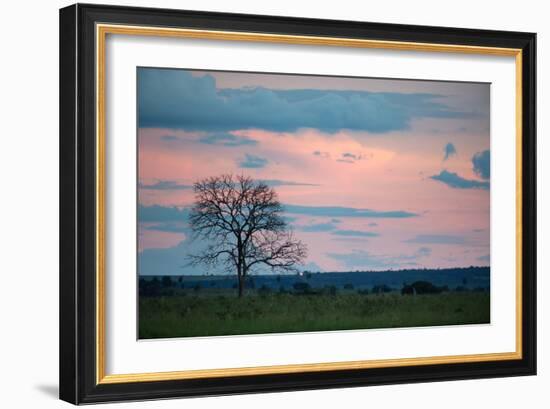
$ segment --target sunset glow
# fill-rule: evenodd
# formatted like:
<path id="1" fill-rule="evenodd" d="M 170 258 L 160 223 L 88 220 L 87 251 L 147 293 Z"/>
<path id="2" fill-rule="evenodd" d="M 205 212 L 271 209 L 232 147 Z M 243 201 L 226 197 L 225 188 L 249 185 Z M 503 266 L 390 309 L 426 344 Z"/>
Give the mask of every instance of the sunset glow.
<path id="1" fill-rule="evenodd" d="M 192 184 L 203 178 L 224 174 L 245 175 L 272 185 L 286 209 L 285 215 L 298 238 L 308 245 L 309 255 L 303 269 L 316 272 L 418 268 L 438 268 L 489 265 L 490 222 L 489 155 L 490 144 L 489 109 L 490 84 L 274 75 L 139 68 L 138 73 L 138 115 L 139 237 L 138 242 L 140 273 L 149 275 L 194 274 L 185 261 L 187 251 L 201 244 L 191 241 L 186 214 L 194 199 Z"/>

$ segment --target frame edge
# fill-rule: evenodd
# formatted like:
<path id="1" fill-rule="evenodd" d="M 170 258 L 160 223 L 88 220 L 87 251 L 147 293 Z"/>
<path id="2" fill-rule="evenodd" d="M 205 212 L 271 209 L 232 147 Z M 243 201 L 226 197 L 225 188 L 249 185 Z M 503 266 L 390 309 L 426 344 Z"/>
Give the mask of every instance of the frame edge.
<path id="1" fill-rule="evenodd" d="M 76 255 L 75 224 L 76 210 L 75 196 L 76 192 L 76 154 L 77 72 L 77 5 L 72 5 L 59 10 L 59 124 L 59 179 L 60 183 L 59 198 L 59 334 L 59 399 L 74 404 L 78 404 L 77 347 L 78 338 L 77 329 L 77 304 Z"/>
<path id="2" fill-rule="evenodd" d="M 523 292 L 522 296 L 523 302 L 523 346 L 523 359 L 526 375 L 537 375 L 537 235 L 537 194 L 536 141 L 537 137 L 536 133 L 536 43 L 537 37 L 536 33 L 529 33 L 522 50 L 523 55 L 522 74 L 522 110 L 523 114 L 522 133 L 522 169 L 523 173 L 522 188 L 522 225 L 523 229 L 522 252 Z"/>

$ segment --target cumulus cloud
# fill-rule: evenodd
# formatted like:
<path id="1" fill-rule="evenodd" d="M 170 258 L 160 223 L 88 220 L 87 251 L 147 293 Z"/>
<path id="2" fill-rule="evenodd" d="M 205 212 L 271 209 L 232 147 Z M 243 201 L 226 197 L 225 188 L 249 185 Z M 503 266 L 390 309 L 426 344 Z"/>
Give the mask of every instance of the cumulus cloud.
<path id="1" fill-rule="evenodd" d="M 344 153 L 343 152 L 342 157 L 346 158 L 357 159 L 357 156 L 351 153 Z"/>
<path id="2" fill-rule="evenodd" d="M 262 129 L 278 132 L 293 132 L 300 128 L 314 128 L 330 133 L 345 129 L 382 133 L 407 129 L 414 118 L 468 118 L 477 116 L 476 112 L 464 112 L 444 104 L 444 97 L 436 94 L 326 90 L 310 89 L 281 90 L 258 87 L 254 88 L 218 89 L 214 77 L 210 75 L 194 76 L 187 70 L 148 68 L 138 68 L 138 111 L 140 127 L 162 127 L 175 129 L 225 131 L 244 129 Z"/>
<path id="3" fill-rule="evenodd" d="M 145 190 L 186 190 L 194 188 L 190 185 L 181 184 L 175 181 L 163 180 L 159 180 L 154 183 L 148 184 L 141 182 L 138 183 L 138 188 Z"/>
<path id="4" fill-rule="evenodd" d="M 195 240 L 188 222 L 190 209 L 186 207 L 182 208 L 171 206 L 152 205 L 150 206 L 138 205 L 138 221 L 140 225 L 140 229 L 185 234 L 185 238 L 175 246 L 156 248 L 144 248 L 138 255 L 138 275 L 171 275 L 180 274 L 193 275 L 210 273 L 215 274 L 229 274 L 223 266 L 205 267 L 198 269 L 190 264 L 188 256 L 192 254 L 198 254 L 209 245 L 208 241 L 202 240 Z"/>
<path id="5" fill-rule="evenodd" d="M 344 152 L 346 153 L 342 153 L 341 157 L 335 161 L 339 162 L 352 164 L 356 162 L 363 159 L 363 155 L 359 154 L 349 153 L 351 152 Z"/>
<path id="6" fill-rule="evenodd" d="M 220 145 L 230 147 L 246 146 L 255 145 L 259 142 L 246 136 L 241 136 L 226 132 L 221 132 L 219 133 L 214 133 L 203 136 L 198 139 L 200 143 L 212 145 Z"/>
<path id="7" fill-rule="evenodd" d="M 246 155 L 245 153 L 245 158 L 243 159 L 238 160 L 238 163 L 239 167 L 244 168 L 263 168 L 268 165 L 268 160 L 265 158 L 247 153 Z"/>
<path id="8" fill-rule="evenodd" d="M 193 143 L 199 143 L 209 145 L 213 145 L 229 147 L 252 146 L 257 145 L 258 141 L 247 136 L 232 134 L 234 133 L 220 131 L 220 132 L 207 133 L 205 134 L 189 136 L 184 137 L 171 134 L 164 135 L 160 137 L 161 140 L 168 143 L 172 143 L 177 142 L 178 144 Z"/>
<path id="9" fill-rule="evenodd" d="M 197 271 L 197 267 L 191 265 L 188 258 L 190 254 L 194 254 L 205 249 L 206 244 L 198 240 L 192 240 L 189 235 L 175 246 L 163 248 L 146 248 L 138 254 L 138 274 L 143 275 L 174 275 L 178 274 L 193 275 L 208 273 L 221 274 L 227 274 L 224 268 L 213 268 L 210 270 L 207 268 Z"/>
<path id="10" fill-rule="evenodd" d="M 455 147 L 452 143 L 447 143 L 444 148 L 444 161 L 457 154 L 457 151 Z"/>
<path id="11" fill-rule="evenodd" d="M 421 247 L 417 250 L 416 254 L 417 254 L 420 256 L 430 256 L 432 253 L 432 249 L 428 247 Z"/>
<path id="12" fill-rule="evenodd" d="M 472 158 L 473 169 L 476 174 L 483 179 L 490 179 L 490 150 L 486 150 L 476 153 Z"/>
<path id="13" fill-rule="evenodd" d="M 369 209 L 363 209 L 334 206 L 306 206 L 286 204 L 283 206 L 288 213 L 322 217 L 354 217 L 377 218 L 406 218 L 419 216 L 417 214 L 410 212 L 400 210 L 394 211 L 380 211 Z"/>
<path id="14" fill-rule="evenodd" d="M 441 182 L 452 188 L 461 189 L 477 189 L 488 190 L 490 186 L 489 182 L 463 178 L 456 173 L 443 170 L 437 175 L 430 176 L 431 179 Z"/>
<path id="15" fill-rule="evenodd" d="M 331 231 L 337 228 L 337 227 L 334 223 L 330 222 L 325 222 L 327 223 L 315 223 L 303 226 L 300 226 L 300 230 L 306 232 L 326 232 Z"/>
<path id="16" fill-rule="evenodd" d="M 152 230 L 165 232 L 182 233 L 189 233 L 190 229 L 187 223 L 165 222 L 167 223 L 162 223 L 145 226 L 144 229 L 148 230 Z"/>
<path id="17" fill-rule="evenodd" d="M 349 237 L 375 237 L 379 236 L 379 234 L 374 232 L 365 231 L 353 230 L 337 230 L 332 232 L 333 235 Z"/>
<path id="18" fill-rule="evenodd" d="M 325 152 L 317 150 L 313 152 L 313 155 L 316 156 L 324 158 L 328 158 L 330 157 L 330 153 L 329 152 Z"/>
<path id="19" fill-rule="evenodd" d="M 167 206 L 155 205 L 150 206 L 138 205 L 138 222 L 168 222 L 187 221 L 189 214 L 189 209 L 185 208 L 171 207 Z"/>
<path id="20" fill-rule="evenodd" d="M 288 186 L 321 186 L 318 184 L 308 183 L 291 181 L 274 179 L 262 179 L 261 181 L 271 187 Z"/>
<path id="21" fill-rule="evenodd" d="M 161 140 L 169 142 L 181 140 L 180 139 L 178 136 L 174 135 L 163 135 L 162 137 L 161 135 Z"/>

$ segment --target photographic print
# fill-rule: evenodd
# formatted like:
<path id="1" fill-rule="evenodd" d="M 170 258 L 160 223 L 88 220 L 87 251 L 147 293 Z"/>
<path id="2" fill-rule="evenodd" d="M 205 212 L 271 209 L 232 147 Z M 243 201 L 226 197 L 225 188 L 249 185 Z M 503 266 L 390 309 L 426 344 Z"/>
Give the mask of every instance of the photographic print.
<path id="1" fill-rule="evenodd" d="M 536 33 L 209 12 L 77 4 L 60 9 L 59 158 L 60 175 L 59 346 L 59 397 L 75 404 L 383 385 L 395 383 L 443 381 L 536 374 Z"/>
<path id="2" fill-rule="evenodd" d="M 139 67 L 137 71 L 138 173 L 137 231 L 138 291 L 138 338 L 143 339 L 370 329 L 490 323 L 490 83 L 479 83 L 239 72 Z"/>

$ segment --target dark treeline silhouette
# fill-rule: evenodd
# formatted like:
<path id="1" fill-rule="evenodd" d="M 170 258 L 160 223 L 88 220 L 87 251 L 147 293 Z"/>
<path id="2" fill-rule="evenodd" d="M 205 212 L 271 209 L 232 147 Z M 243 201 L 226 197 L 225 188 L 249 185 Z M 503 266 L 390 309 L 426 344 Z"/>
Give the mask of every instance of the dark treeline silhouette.
<path id="1" fill-rule="evenodd" d="M 488 291 L 490 287 L 490 267 L 472 267 L 463 268 L 435 269 L 398 270 L 371 272 L 362 271 L 330 273 L 303 272 L 299 274 L 255 275 L 245 277 L 240 286 L 236 276 L 232 275 L 141 276 L 139 282 L 139 295 L 144 296 L 152 296 L 194 293 L 207 293 L 211 290 L 244 290 L 261 295 L 276 293 L 288 293 L 298 295 L 329 294 L 334 295 L 338 293 L 381 294 L 392 292 L 399 292 L 404 295 L 433 294 L 448 292 Z"/>

